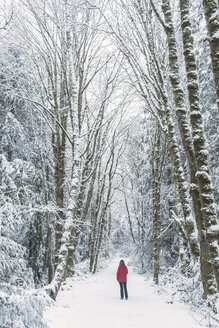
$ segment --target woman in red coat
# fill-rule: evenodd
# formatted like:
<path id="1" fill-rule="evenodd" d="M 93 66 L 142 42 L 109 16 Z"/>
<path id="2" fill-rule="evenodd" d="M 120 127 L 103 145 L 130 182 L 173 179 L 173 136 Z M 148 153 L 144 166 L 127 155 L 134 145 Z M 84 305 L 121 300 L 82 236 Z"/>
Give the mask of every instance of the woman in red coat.
<path id="1" fill-rule="evenodd" d="M 125 299 L 128 300 L 127 283 L 127 278 L 128 270 L 123 260 L 121 260 L 117 271 L 117 281 L 119 282 L 120 286 L 120 291 L 121 299 L 123 299 L 125 293 Z"/>

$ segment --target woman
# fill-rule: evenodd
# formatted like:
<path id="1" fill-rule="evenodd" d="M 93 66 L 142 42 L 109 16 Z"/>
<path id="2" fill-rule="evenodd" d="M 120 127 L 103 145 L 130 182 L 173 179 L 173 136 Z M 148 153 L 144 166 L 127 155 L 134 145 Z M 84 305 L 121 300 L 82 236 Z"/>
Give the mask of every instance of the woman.
<path id="1" fill-rule="evenodd" d="M 123 299 L 125 293 L 125 299 L 128 300 L 127 285 L 127 278 L 128 270 L 124 262 L 124 260 L 121 260 L 117 271 L 117 281 L 119 282 L 120 286 L 120 291 L 121 299 Z"/>

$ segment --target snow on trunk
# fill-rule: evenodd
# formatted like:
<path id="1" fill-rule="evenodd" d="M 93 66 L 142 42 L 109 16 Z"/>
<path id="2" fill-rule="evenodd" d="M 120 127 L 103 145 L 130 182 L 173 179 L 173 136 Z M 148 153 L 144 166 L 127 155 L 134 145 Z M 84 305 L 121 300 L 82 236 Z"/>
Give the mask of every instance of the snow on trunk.
<path id="1" fill-rule="evenodd" d="M 64 230 L 61 242 L 61 247 L 59 252 L 58 263 L 56 270 L 55 275 L 51 284 L 52 286 L 52 291 L 51 296 L 55 299 L 60 288 L 61 284 L 65 279 L 67 274 L 68 273 L 73 270 L 74 256 L 75 251 L 74 246 L 74 234 L 76 227 L 78 221 L 75 215 L 77 208 L 77 197 L 78 187 L 80 180 L 80 162 L 79 139 L 79 131 L 77 123 L 77 88 L 74 83 L 73 96 L 75 108 L 74 106 L 73 110 L 74 122 L 75 122 L 73 134 L 74 148 L 73 170 L 72 175 L 71 182 L 69 199 L 69 203 L 67 211 L 67 216 L 66 220 L 64 224 Z"/>
<path id="2" fill-rule="evenodd" d="M 201 218 L 205 221 L 200 224 L 203 230 L 202 235 L 206 236 L 206 240 L 209 245 L 210 254 L 206 251 L 201 255 L 205 257 L 205 262 L 212 264 L 217 283 L 219 290 L 219 266 L 218 257 L 219 259 L 218 238 L 219 233 L 218 229 L 215 206 L 213 196 L 209 171 L 208 156 L 202 120 L 202 115 L 200 103 L 198 77 L 197 73 L 196 60 L 194 50 L 191 24 L 189 16 L 190 4 L 190 0 L 180 0 L 180 4 L 181 22 L 183 38 L 184 55 L 185 59 L 187 76 L 187 85 L 190 107 L 190 117 L 192 132 L 195 159 L 197 171 L 196 175 L 200 194 L 201 208 L 202 214 Z M 205 286 L 205 291 L 207 295 L 217 294 L 214 281 L 213 273 L 212 271 L 203 273 L 207 280 Z"/>
<path id="3" fill-rule="evenodd" d="M 168 143 L 170 151 L 171 159 L 173 165 L 174 171 L 174 178 L 175 188 L 178 194 L 179 200 L 182 206 L 183 220 L 178 219 L 178 226 L 180 234 L 182 249 L 180 258 L 181 260 L 182 272 L 186 273 L 186 271 L 189 267 L 189 263 L 194 264 L 198 257 L 199 253 L 199 248 L 197 243 L 196 232 L 194 223 L 191 212 L 190 201 L 189 203 L 188 187 L 181 162 L 181 158 L 177 141 L 175 134 L 174 124 L 171 116 L 170 109 L 167 103 L 165 105 L 167 123 L 168 131 Z M 191 259 L 193 259 L 192 263 L 190 263 Z M 187 251 L 189 246 L 189 252 Z"/>
<path id="4" fill-rule="evenodd" d="M 160 265 L 160 228 L 161 222 L 160 224 L 161 206 L 160 202 L 161 196 L 161 182 L 163 170 L 166 154 L 166 144 L 162 147 L 161 140 L 162 142 L 161 135 L 161 130 L 158 124 L 157 131 L 156 133 L 152 151 L 152 188 L 153 210 L 153 269 L 154 281 L 157 285 L 159 281 Z"/>
<path id="5" fill-rule="evenodd" d="M 217 100 L 217 106 L 219 111 L 219 13 L 218 0 L 203 0 L 203 4 L 207 23 L 207 27 L 209 36 L 209 40 L 211 53 L 212 71 L 213 70 L 215 84 Z"/>
<path id="6" fill-rule="evenodd" d="M 69 103 L 70 109 L 69 107 L 72 124 L 72 156 L 73 160 L 72 167 L 72 172 L 68 205 L 66 219 L 64 226 L 58 258 L 55 274 L 50 287 L 50 296 L 55 299 L 63 281 L 64 281 L 68 273 L 73 271 L 75 249 L 74 244 L 74 235 L 77 228 L 77 224 L 78 220 L 77 215 L 77 194 L 79 189 L 80 177 L 80 138 L 79 133 L 78 110 L 78 83 L 75 72 L 74 53 L 74 49 L 71 31 L 71 7 L 68 0 L 65 0 L 66 20 L 66 32 L 67 54 L 68 65 L 67 78 L 72 91 Z"/>

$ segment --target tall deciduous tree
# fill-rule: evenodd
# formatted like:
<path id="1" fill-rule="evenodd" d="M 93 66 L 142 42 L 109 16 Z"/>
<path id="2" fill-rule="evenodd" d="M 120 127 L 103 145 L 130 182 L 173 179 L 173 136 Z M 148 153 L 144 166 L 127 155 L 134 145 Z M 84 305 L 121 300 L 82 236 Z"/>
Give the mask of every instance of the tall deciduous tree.
<path id="1" fill-rule="evenodd" d="M 200 247 L 201 251 L 200 256 L 205 258 L 201 262 L 202 275 L 203 279 L 206 279 L 204 286 L 206 295 L 213 293 L 213 283 L 214 277 L 211 276 L 213 274 L 209 268 L 212 264 L 218 288 L 219 290 L 219 266 L 218 259 L 219 255 L 218 250 L 218 238 L 219 234 L 216 213 L 214 200 L 212 191 L 208 160 L 208 153 L 204 134 L 203 125 L 202 113 L 200 104 L 199 87 L 196 62 L 193 43 L 192 29 L 189 16 L 190 10 L 190 0 L 180 1 L 181 23 L 183 39 L 184 54 L 186 66 L 187 78 L 187 85 L 190 107 L 190 117 L 194 150 L 195 160 L 197 170 L 196 174 L 198 185 L 201 204 L 201 210 L 202 214 L 200 223 L 201 227 L 200 231 L 200 243 L 208 244 L 208 247 Z M 209 281 L 212 282 L 210 287 Z M 206 263 L 204 268 L 203 263 Z"/>

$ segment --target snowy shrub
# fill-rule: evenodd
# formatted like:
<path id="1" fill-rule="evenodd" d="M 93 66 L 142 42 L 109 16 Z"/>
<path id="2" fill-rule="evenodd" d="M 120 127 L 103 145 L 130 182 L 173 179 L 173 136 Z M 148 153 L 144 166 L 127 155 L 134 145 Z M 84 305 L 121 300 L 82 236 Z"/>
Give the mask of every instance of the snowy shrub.
<path id="1" fill-rule="evenodd" d="M 22 279 L 24 285 L 33 285 L 33 280 L 31 271 L 28 269 L 27 260 L 27 252 L 26 248 L 11 240 L 5 237 L 0 237 L 0 252 L 1 256 L 0 261 L 0 283 L 9 282 L 13 283 L 18 279 Z"/>
<path id="2" fill-rule="evenodd" d="M 48 295 L 40 291 L 40 292 L 33 289 L 25 289 L 19 286 L 13 286 L 9 284 L 0 284 L 0 290 L 1 288 L 0 297 L 0 327 L 21 328 L 48 328 L 43 319 L 43 312 L 47 306 L 52 305 L 52 300 L 48 296 Z"/>
<path id="3" fill-rule="evenodd" d="M 28 266 L 28 252 L 26 247 L 24 247 L 24 242 L 27 225 L 30 215 L 24 215 L 22 210 L 23 202 L 26 202 L 30 193 L 30 188 L 27 187 L 28 176 L 31 176 L 32 169 L 29 164 L 20 160 L 16 159 L 12 162 L 8 162 L 4 155 L 0 155 L 0 171 L 2 171 L 0 193 L 0 270 L 0 283 L 6 283 L 14 281 L 17 279 L 22 279 L 25 285 L 33 287 L 33 278 Z M 24 189 L 24 182 L 26 186 Z"/>
<path id="4" fill-rule="evenodd" d="M 180 273 L 179 261 L 175 266 L 171 268 L 164 274 L 160 276 L 159 284 L 156 288 L 163 294 L 167 295 L 167 302 L 169 303 L 182 302 L 186 304 L 198 321 L 199 320 L 204 325 L 214 328 L 218 327 L 218 319 L 215 313 L 217 305 L 214 305 L 214 310 L 211 304 L 206 304 L 206 302 L 203 298 L 203 289 L 201 280 L 198 268 L 198 263 L 194 269 L 195 275 L 192 277 L 187 277 Z"/>

